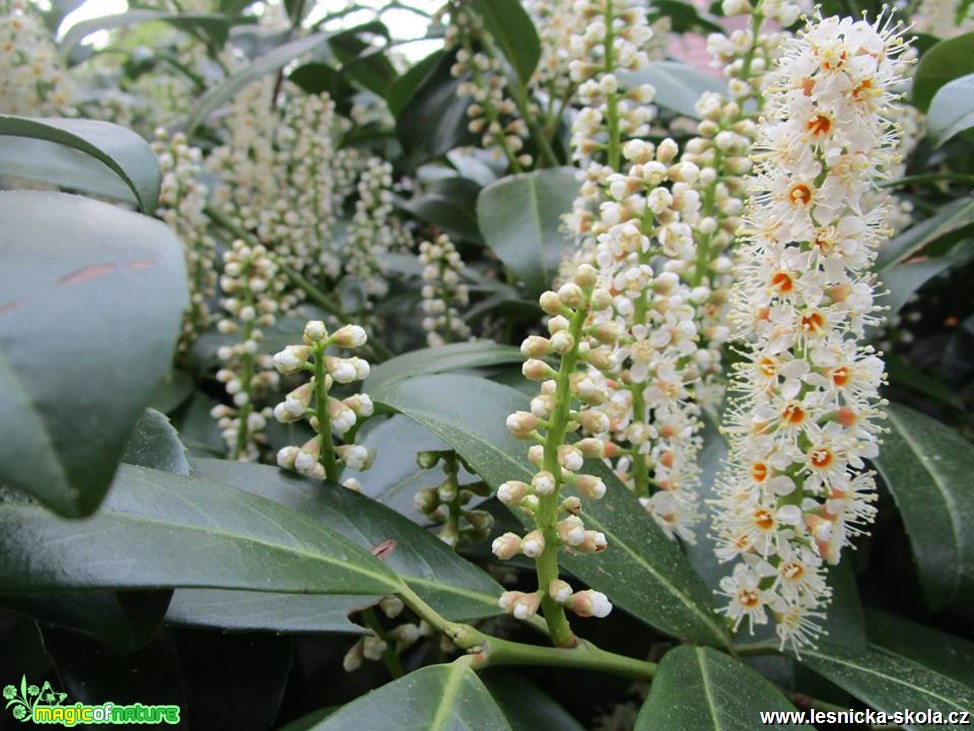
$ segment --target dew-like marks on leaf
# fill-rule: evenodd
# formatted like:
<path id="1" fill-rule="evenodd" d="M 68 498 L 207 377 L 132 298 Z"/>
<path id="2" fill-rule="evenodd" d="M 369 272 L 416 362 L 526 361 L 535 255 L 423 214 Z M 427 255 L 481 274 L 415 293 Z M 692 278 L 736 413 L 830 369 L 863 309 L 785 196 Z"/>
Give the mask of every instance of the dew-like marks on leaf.
<path id="1" fill-rule="evenodd" d="M 111 262 L 109 263 L 93 264 L 61 277 L 57 282 L 57 286 L 67 286 L 84 282 L 116 271 L 119 266 L 115 263 Z"/>
<path id="2" fill-rule="evenodd" d="M 0 307 L 0 316 L 8 314 L 18 309 L 24 305 L 25 300 L 21 298 L 10 301 Z"/>

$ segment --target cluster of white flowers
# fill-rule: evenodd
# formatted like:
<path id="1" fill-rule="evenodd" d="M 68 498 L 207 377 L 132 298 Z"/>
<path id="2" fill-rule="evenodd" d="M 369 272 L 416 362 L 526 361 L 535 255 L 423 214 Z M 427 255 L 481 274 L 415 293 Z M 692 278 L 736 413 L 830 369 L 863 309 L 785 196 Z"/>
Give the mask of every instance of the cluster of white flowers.
<path id="1" fill-rule="evenodd" d="M 754 194 L 745 218 L 745 243 L 734 293 L 733 321 L 749 345 L 733 379 L 738 396 L 729 409 L 725 429 L 730 439 L 730 460 L 721 478 L 715 522 L 720 560 L 736 562 L 732 574 L 720 583 L 728 602 L 723 611 L 736 627 L 746 620 L 752 625 L 765 623 L 770 609 L 780 641 L 797 647 L 813 642 L 821 632 L 817 624 L 830 598 L 822 564 L 839 561 L 841 551 L 874 518 L 874 479 L 862 461 L 877 454 L 883 403 L 878 394 L 884 367 L 879 355 L 861 343 L 865 326 L 876 322 L 875 279 L 868 271 L 877 246 L 888 236 L 887 205 L 864 206 L 864 197 L 896 162 L 896 130 L 889 120 L 894 88 L 904 75 L 903 38 L 887 16 L 874 22 L 818 18 L 786 47 L 776 69 L 769 74 L 767 117 L 760 126 Z"/>
<path id="2" fill-rule="evenodd" d="M 41 19 L 26 0 L 3 0 L 0 20 L 0 113 L 25 116 L 69 116 L 73 114 L 73 87 L 60 56 Z"/>
<path id="3" fill-rule="evenodd" d="M 180 350 L 185 350 L 211 322 L 210 300 L 216 295 L 215 242 L 208 232 L 208 219 L 205 213 L 208 192 L 206 186 L 199 181 L 201 154 L 199 149 L 189 145 L 183 133 L 171 135 L 163 128 L 157 128 L 152 146 L 159 162 L 162 174 L 162 183 L 156 214 L 166 222 L 184 244 L 190 304 L 183 322 L 183 329 L 179 344 Z"/>
<path id="4" fill-rule="evenodd" d="M 400 655 L 420 639 L 433 633 L 432 627 L 424 621 L 413 623 L 403 621 L 388 629 L 381 630 L 381 636 L 374 630 L 356 640 L 343 657 L 343 669 L 349 673 L 356 671 L 362 666 L 364 661 L 379 661 L 390 649 Z M 384 616 L 392 620 L 399 619 L 405 606 L 398 597 L 390 596 L 380 600 L 377 606 Z"/>
<path id="5" fill-rule="evenodd" d="M 434 524 L 443 526 L 436 534 L 439 539 L 454 548 L 463 543 L 472 543 L 484 540 L 489 536 L 494 519 L 488 511 L 467 506 L 475 496 L 488 497 L 491 493 L 490 487 L 481 481 L 461 485 L 459 480 L 461 459 L 455 452 L 446 450 L 421 451 L 417 456 L 417 464 L 428 471 L 441 462 L 445 477 L 440 484 L 419 490 L 414 497 L 414 506 Z"/>
<path id="6" fill-rule="evenodd" d="M 974 30 L 974 4 L 963 0 L 923 0 L 912 18 L 913 28 L 916 32 L 930 34 L 942 39 L 954 37 Z"/>
<path id="7" fill-rule="evenodd" d="M 280 287 L 276 264 L 262 245 L 251 246 L 237 239 L 223 257 L 224 267 L 219 283 L 223 297 L 220 302 L 228 316 L 218 321 L 217 328 L 221 333 L 234 335 L 238 342 L 220 347 L 217 354 L 222 365 L 215 377 L 223 384 L 234 405 L 218 405 L 210 413 L 217 420 L 233 460 L 256 461 L 266 441 L 263 431 L 270 413 L 269 408 L 259 409 L 255 403 L 278 385 L 278 376 L 273 370 L 270 356 L 259 351 L 264 327 L 273 326 L 279 309 Z"/>
<path id="8" fill-rule="evenodd" d="M 277 460 L 279 467 L 295 470 L 307 476 L 339 482 L 339 462 L 353 470 L 362 471 L 370 466 L 375 456 L 373 451 L 351 442 L 348 437 L 362 420 L 374 413 L 373 403 L 366 394 L 356 393 L 341 399 L 331 397 L 330 392 L 335 384 L 343 385 L 365 380 L 371 371 L 368 362 L 358 357 L 338 357 L 326 353 L 332 347 L 355 350 L 367 342 L 366 332 L 359 325 L 345 325 L 330 334 L 322 321 L 314 320 L 306 323 L 302 345 L 290 345 L 273 356 L 273 366 L 285 376 L 306 372 L 312 374 L 310 379 L 291 391 L 273 410 L 274 417 L 281 423 L 292 423 L 306 419 L 316 435 L 302 446 L 287 446 L 278 451 Z M 359 489 L 358 481 L 350 477 L 342 483 L 348 488 Z M 335 445 L 333 435 L 346 440 L 342 445 Z"/>
<path id="9" fill-rule="evenodd" d="M 427 343 L 431 348 L 455 340 L 468 340 L 472 333 L 456 307 L 465 307 L 469 302 L 468 287 L 459 280 L 463 263 L 458 252 L 446 234 L 441 234 L 434 242 L 424 241 L 420 244 L 419 261 L 423 265 L 422 308 L 424 316 L 422 325 L 427 334 Z"/>
<path id="10" fill-rule="evenodd" d="M 522 151 L 530 131 L 525 121 L 519 115 L 516 103 L 507 93 L 508 81 L 490 35 L 484 28 L 479 16 L 460 5 L 451 6 L 451 24 L 447 31 L 445 42 L 447 48 L 456 47 L 456 61 L 451 68 L 451 75 L 462 80 L 457 89 L 458 96 L 473 99 L 467 110 L 470 132 L 481 136 L 481 144 L 484 149 L 494 149 L 506 156 L 514 171 L 533 165 L 533 157 Z"/>

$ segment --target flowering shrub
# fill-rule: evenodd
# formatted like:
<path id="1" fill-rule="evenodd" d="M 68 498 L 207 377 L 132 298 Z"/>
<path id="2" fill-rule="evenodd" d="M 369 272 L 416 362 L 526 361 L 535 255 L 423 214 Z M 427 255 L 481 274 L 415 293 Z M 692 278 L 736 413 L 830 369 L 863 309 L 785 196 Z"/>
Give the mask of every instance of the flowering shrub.
<path id="1" fill-rule="evenodd" d="M 94 697 L 175 698 L 200 728 L 573 728 L 758 728 L 762 711 L 928 711 L 939 728 L 958 728 L 974 706 L 972 424 L 974 305 L 971 298 L 974 83 L 970 3 L 919 2 L 901 9 L 765 0 L 726 0 L 711 7 L 635 0 L 451 0 L 428 12 L 422 3 L 168 3 L 69 25 L 62 4 L 5 3 L 0 91 L 0 425 L 0 629 L 6 645 Z M 5 687 L 16 720 L 28 718 L 27 690 Z M 405 36 L 410 25 L 424 29 L 425 58 Z"/>

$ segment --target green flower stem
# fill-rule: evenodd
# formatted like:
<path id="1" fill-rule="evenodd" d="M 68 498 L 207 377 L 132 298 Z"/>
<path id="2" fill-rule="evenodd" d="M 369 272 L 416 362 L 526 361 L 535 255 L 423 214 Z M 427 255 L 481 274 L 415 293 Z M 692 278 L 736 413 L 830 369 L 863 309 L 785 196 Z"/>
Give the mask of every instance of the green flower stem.
<path id="1" fill-rule="evenodd" d="M 543 469 L 555 476 L 556 488 L 552 493 L 541 497 L 536 515 L 537 526 L 543 533 L 546 547 L 536 559 L 536 568 L 543 612 L 554 645 L 558 647 L 572 647 L 577 641 L 568 622 L 564 608 L 549 595 L 548 588 L 551 582 L 559 578 L 558 556 L 559 538 L 557 531 L 558 512 L 561 502 L 562 471 L 558 458 L 558 450 L 564 443 L 572 406 L 571 375 L 575 372 L 578 359 L 578 349 L 588 312 L 588 293 L 585 302 L 573 315 L 569 331 L 574 341 L 574 347 L 562 355 L 556 380 L 555 409 L 549 419 L 544 446 Z"/>
<path id="2" fill-rule="evenodd" d="M 596 670 L 639 680 L 650 680 L 655 673 L 656 664 L 648 661 L 637 660 L 603 650 L 585 640 L 577 640 L 572 648 L 544 647 L 514 642 L 490 636 L 468 625 L 447 621 L 406 586 L 398 594 L 408 606 L 428 623 L 444 633 L 456 646 L 467 651 L 468 655 L 457 660 L 477 670 L 504 665 L 533 665 Z"/>
<path id="3" fill-rule="evenodd" d="M 327 312 L 343 322 L 351 320 L 344 312 L 338 302 L 317 288 L 299 272 L 271 252 L 267 252 L 273 257 L 279 269 L 287 275 L 293 285 L 305 292 L 309 299 Z M 251 246 L 256 246 L 258 243 L 251 234 L 246 231 L 217 209 L 208 206 L 203 210 L 207 216 L 214 224 L 223 229 L 235 237 L 245 241 Z M 393 357 L 393 352 L 370 333 L 366 346 L 377 363 Z"/>
<path id="4" fill-rule="evenodd" d="M 331 423 L 328 408 L 328 390 L 325 386 L 326 373 L 325 368 L 325 348 L 328 341 L 316 344 L 314 353 L 315 409 L 318 425 L 318 432 L 320 443 L 320 450 L 318 460 L 324 469 L 327 480 L 333 483 L 338 483 L 340 472 L 335 453 L 331 432 Z"/>
<path id="5" fill-rule="evenodd" d="M 406 672 L 396 651 L 394 646 L 389 640 L 386 632 L 382 625 L 374 608 L 366 608 L 362 613 L 364 625 L 378 637 L 386 643 L 386 648 L 382 654 L 382 658 L 393 679 L 401 678 Z"/>
<path id="6" fill-rule="evenodd" d="M 607 99 L 607 112 L 606 116 L 608 131 L 607 164 L 614 170 L 619 171 L 621 160 L 621 143 L 619 125 L 618 92 L 612 92 Z M 614 47 L 614 29 L 613 25 L 614 13 L 612 0 L 606 0 L 604 21 L 606 29 L 606 33 L 604 45 L 604 73 L 612 75 L 615 71 Z"/>

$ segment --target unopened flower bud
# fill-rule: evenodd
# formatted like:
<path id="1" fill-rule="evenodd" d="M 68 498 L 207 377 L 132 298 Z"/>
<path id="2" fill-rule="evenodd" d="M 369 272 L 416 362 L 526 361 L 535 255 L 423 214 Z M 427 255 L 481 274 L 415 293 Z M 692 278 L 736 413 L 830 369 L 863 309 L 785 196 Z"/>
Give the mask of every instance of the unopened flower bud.
<path id="1" fill-rule="evenodd" d="M 331 338 L 334 343 L 341 347 L 352 349 L 362 346 L 367 342 L 367 335 L 364 329 L 357 325 L 345 325 L 336 331 Z"/>
<path id="2" fill-rule="evenodd" d="M 512 613 L 514 617 L 520 620 L 527 620 L 536 614 L 540 606 L 540 598 L 536 592 L 531 594 L 525 594 L 516 601 L 512 609 Z"/>
<path id="3" fill-rule="evenodd" d="M 573 472 L 582 468 L 583 464 L 583 454 L 573 445 L 562 445 L 558 447 L 558 460 L 562 467 Z"/>
<path id="4" fill-rule="evenodd" d="M 584 303 L 584 294 L 581 288 L 573 282 L 564 283 L 558 290 L 557 295 L 560 301 L 567 307 L 574 309 L 581 307 Z"/>
<path id="5" fill-rule="evenodd" d="M 559 315 L 565 313 L 565 307 L 561 299 L 557 293 L 549 290 L 543 293 L 539 299 L 540 306 L 545 313 L 551 315 Z"/>
<path id="6" fill-rule="evenodd" d="M 559 513 L 568 513 L 572 515 L 577 515 L 581 510 L 581 500 L 576 496 L 569 496 L 563 500 L 559 508 Z"/>
<path id="7" fill-rule="evenodd" d="M 382 598 L 379 602 L 378 606 L 385 616 L 391 619 L 398 617 L 404 609 L 404 604 L 398 597 L 392 596 L 388 596 Z"/>
<path id="8" fill-rule="evenodd" d="M 491 548 L 493 554 L 498 558 L 502 560 L 508 560 L 521 553 L 522 542 L 521 538 L 516 534 L 512 532 L 508 532 L 496 538 L 492 543 Z"/>
<path id="9" fill-rule="evenodd" d="M 574 446 L 582 453 L 585 458 L 596 458 L 601 459 L 604 455 L 604 442 L 599 439 L 589 437 L 576 442 Z"/>
<path id="10" fill-rule="evenodd" d="M 551 341 L 552 348 L 559 354 L 564 354 L 570 351 L 574 347 L 575 339 L 568 330 L 562 330 L 557 332 L 552 336 Z"/>
<path id="11" fill-rule="evenodd" d="M 575 548 L 580 552 L 585 553 L 598 553 L 604 551 L 607 546 L 607 542 L 603 533 L 595 531 L 587 530 L 583 539 Z"/>
<path id="12" fill-rule="evenodd" d="M 274 366 L 280 373 L 287 374 L 291 374 L 300 371 L 310 356 L 312 349 L 308 346 L 301 346 L 289 345 L 282 351 L 274 355 L 273 360 Z"/>
<path id="13" fill-rule="evenodd" d="M 526 483 L 519 481 L 507 481 L 499 486 L 497 490 L 497 498 L 503 503 L 509 505 L 517 505 L 528 494 L 529 488 Z"/>
<path id="14" fill-rule="evenodd" d="M 538 495 L 547 495 L 554 492 L 557 485 L 555 477 L 550 471 L 542 471 L 535 474 L 532 480 L 532 486 Z"/>
<path id="15" fill-rule="evenodd" d="M 573 594 L 571 586 L 566 582 L 556 578 L 549 583 L 548 592 L 549 596 L 558 604 L 565 604 Z"/>
<path id="16" fill-rule="evenodd" d="M 509 432 L 517 438 L 522 439 L 527 438 L 531 433 L 535 431 L 538 425 L 538 419 L 533 413 L 522 411 L 518 411 L 508 416 L 506 422 L 506 426 Z"/>
<path id="17" fill-rule="evenodd" d="M 521 550 L 524 555 L 534 559 L 541 554 L 545 548 L 545 541 L 543 533 L 539 530 L 533 530 L 524 536 L 521 542 Z"/>
<path id="18" fill-rule="evenodd" d="M 304 337 L 311 342 L 319 342 L 325 339 L 327 335 L 327 330 L 323 322 L 319 320 L 307 321 L 304 331 Z"/>
<path id="19" fill-rule="evenodd" d="M 598 281 L 598 273 L 596 269 L 587 263 L 583 263 L 578 266 L 573 275 L 573 279 L 575 283 L 584 290 L 588 290 L 594 287 Z"/>
<path id="20" fill-rule="evenodd" d="M 557 523 L 557 531 L 560 539 L 565 545 L 576 546 L 580 544 L 585 538 L 585 529 L 581 519 L 573 515 Z"/>
<path id="21" fill-rule="evenodd" d="M 611 612 L 612 606 L 605 594 L 597 591 L 589 590 L 574 593 L 565 605 L 580 617 L 591 617 L 604 618 Z"/>
<path id="22" fill-rule="evenodd" d="M 520 349 L 522 354 L 527 358 L 539 358 L 551 353 L 551 344 L 549 340 L 541 336 L 532 335 L 527 337 L 522 343 Z"/>
<path id="23" fill-rule="evenodd" d="M 287 446 L 278 451 L 276 459 L 278 466 L 285 469 L 294 469 L 296 459 L 300 451 L 298 447 L 294 446 Z"/>
<path id="24" fill-rule="evenodd" d="M 605 496 L 606 490 L 606 485 L 601 479 L 595 476 L 586 474 L 582 475 L 577 475 L 574 481 L 575 488 L 585 497 L 589 499 L 598 500 Z"/>
<path id="25" fill-rule="evenodd" d="M 548 364 L 543 361 L 535 359 L 529 359 L 522 365 L 522 373 L 527 380 L 540 381 L 555 377 L 556 373 Z"/>

